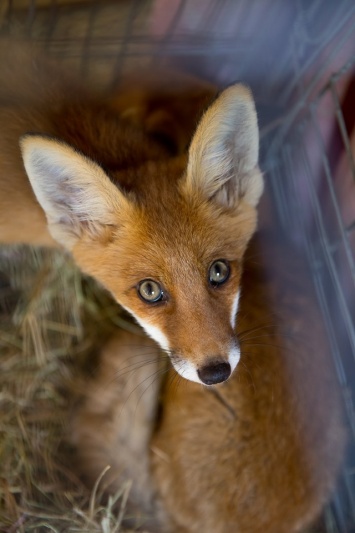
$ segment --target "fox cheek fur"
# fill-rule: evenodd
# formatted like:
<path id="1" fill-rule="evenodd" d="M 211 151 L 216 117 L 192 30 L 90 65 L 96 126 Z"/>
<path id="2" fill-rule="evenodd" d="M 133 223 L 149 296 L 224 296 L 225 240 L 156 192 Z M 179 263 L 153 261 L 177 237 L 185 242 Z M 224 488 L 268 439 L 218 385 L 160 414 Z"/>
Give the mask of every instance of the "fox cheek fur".
<path id="1" fill-rule="evenodd" d="M 50 233 L 57 242 L 71 251 L 78 265 L 85 271 L 94 276 L 112 292 L 119 303 L 132 313 L 147 332 L 168 352 L 177 371 L 185 378 L 207 384 L 214 384 L 227 380 L 239 361 L 239 349 L 234 330 L 240 287 L 241 263 L 246 246 L 256 227 L 256 207 L 264 186 L 258 166 L 258 128 L 254 102 L 248 89 L 241 85 L 234 85 L 225 90 L 203 116 L 194 136 L 187 157 L 148 163 L 135 170 L 129 193 L 122 185 L 119 173 L 108 176 L 99 165 L 63 142 L 39 135 L 25 135 L 20 142 L 25 168 L 38 201 L 46 213 Z M 159 301 L 143 301 L 138 292 L 142 280 L 154 281 L 163 293 Z M 210 278 L 211 266 L 220 260 L 229 270 L 225 282 L 213 284 Z"/>

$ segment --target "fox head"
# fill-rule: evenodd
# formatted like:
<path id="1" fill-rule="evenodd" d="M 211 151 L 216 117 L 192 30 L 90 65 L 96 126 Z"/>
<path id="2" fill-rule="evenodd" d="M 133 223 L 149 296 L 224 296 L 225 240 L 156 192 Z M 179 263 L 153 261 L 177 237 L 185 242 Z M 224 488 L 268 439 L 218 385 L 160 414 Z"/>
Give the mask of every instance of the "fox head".
<path id="1" fill-rule="evenodd" d="M 47 216 L 49 230 L 54 239 L 70 251 L 81 269 L 98 279 L 113 295 L 118 302 L 132 314 L 150 336 L 168 353 L 175 368 L 181 376 L 210 386 L 225 381 L 236 367 L 240 357 L 239 345 L 235 332 L 243 254 L 256 226 L 256 207 L 264 186 L 258 166 L 258 125 L 253 99 L 248 89 L 241 85 L 234 85 L 225 90 L 203 116 L 191 143 L 187 157 L 147 163 L 140 167 L 114 173 L 109 177 L 99 165 L 63 142 L 40 135 L 26 135 L 20 140 L 25 168 L 36 196 Z"/>

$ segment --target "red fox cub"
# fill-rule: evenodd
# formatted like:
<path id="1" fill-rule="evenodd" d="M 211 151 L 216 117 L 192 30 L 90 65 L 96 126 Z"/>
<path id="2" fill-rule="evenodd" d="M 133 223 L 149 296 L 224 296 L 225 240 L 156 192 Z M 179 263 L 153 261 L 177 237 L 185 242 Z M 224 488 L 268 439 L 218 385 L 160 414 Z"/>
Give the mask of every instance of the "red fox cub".
<path id="1" fill-rule="evenodd" d="M 34 63 L 33 73 L 28 69 L 14 80 L 12 53 L 10 67 L 6 52 L 0 55 L 0 174 L 1 186 L 0 209 L 0 240 L 5 243 L 19 242 L 40 245 L 60 245 L 71 253 L 80 268 L 97 279 L 168 354 L 177 372 L 186 379 L 209 385 L 223 382 L 230 377 L 240 358 L 239 343 L 234 331 L 239 298 L 243 254 L 256 226 L 256 207 L 264 186 L 258 166 L 258 125 L 253 99 L 249 90 L 238 84 L 224 90 L 201 119 L 186 155 L 171 157 L 161 144 L 118 115 L 113 108 L 56 79 L 58 74 L 45 78 Z"/>
<path id="2" fill-rule="evenodd" d="M 227 382 L 215 387 L 206 387 L 178 378 L 172 369 L 160 392 L 159 378 L 164 370 L 158 348 L 147 338 L 126 332 L 117 333 L 102 349 L 94 377 L 83 381 L 83 392 L 70 424 L 70 438 L 77 448 L 81 472 L 92 487 L 107 465 L 111 466 L 99 484 L 113 494 L 129 479 L 132 483 L 126 517 L 138 515 L 128 526 L 142 524 L 144 531 L 161 533 L 299 533 L 317 517 L 331 493 L 341 461 L 344 445 L 344 433 L 337 385 L 326 339 L 302 262 L 284 245 L 264 238 L 261 243 L 253 242 L 246 255 L 237 328 L 242 348 L 240 362 L 236 371 Z"/>

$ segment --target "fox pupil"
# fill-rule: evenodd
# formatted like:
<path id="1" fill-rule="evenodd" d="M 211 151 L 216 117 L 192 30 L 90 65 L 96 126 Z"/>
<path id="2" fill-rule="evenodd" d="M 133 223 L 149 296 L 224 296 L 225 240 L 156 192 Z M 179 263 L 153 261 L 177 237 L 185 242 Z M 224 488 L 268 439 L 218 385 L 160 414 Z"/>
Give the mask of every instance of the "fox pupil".
<path id="1" fill-rule="evenodd" d="M 145 291 L 148 297 L 154 297 L 155 292 L 154 289 L 153 285 L 151 283 L 147 283 L 145 287 Z"/>
<path id="2" fill-rule="evenodd" d="M 211 266 L 209 270 L 209 281 L 211 285 L 215 287 L 222 284 L 228 279 L 230 272 L 230 268 L 226 260 L 216 260 Z"/>

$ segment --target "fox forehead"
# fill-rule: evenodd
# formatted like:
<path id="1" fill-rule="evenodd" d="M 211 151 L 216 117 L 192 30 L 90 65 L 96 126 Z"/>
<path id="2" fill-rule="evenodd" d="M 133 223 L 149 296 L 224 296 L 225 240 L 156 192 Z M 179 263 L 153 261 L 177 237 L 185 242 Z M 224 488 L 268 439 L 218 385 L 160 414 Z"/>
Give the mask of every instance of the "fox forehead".
<path id="1" fill-rule="evenodd" d="M 117 273 L 128 288 L 147 276 L 162 281 L 171 286 L 180 278 L 194 278 L 197 274 L 206 278 L 206 270 L 213 260 L 222 258 L 232 261 L 240 261 L 244 252 L 246 244 L 255 226 L 255 215 L 253 210 L 245 206 L 235 213 L 213 207 L 207 202 L 187 201 L 180 195 L 176 195 L 169 203 L 166 197 L 161 203 L 152 202 L 151 205 L 137 203 L 127 216 L 124 225 L 118 221 L 117 228 L 113 230 L 113 237 L 100 255 L 100 263 L 102 267 L 106 264 L 108 270 L 105 275 L 106 284 L 117 283 Z"/>
<path id="2" fill-rule="evenodd" d="M 212 250 L 212 256 L 219 242 L 222 248 L 241 248 L 241 255 L 245 248 L 245 240 L 249 240 L 251 233 L 255 230 L 256 214 L 256 209 L 241 200 L 238 206 L 228 207 L 208 199 L 197 190 L 195 194 L 185 190 L 183 186 L 186 179 L 186 157 L 180 157 L 170 161 L 149 162 L 137 169 L 114 175 L 114 181 L 130 191 L 134 200 L 134 205 L 128 214 L 124 230 L 129 229 L 129 238 L 146 241 L 149 235 L 156 242 L 165 243 L 167 249 L 172 244 L 185 248 L 187 243 L 190 257 L 191 249 L 204 250 L 208 254 L 210 243 Z M 117 217 L 118 237 L 122 238 L 122 212 Z"/>

